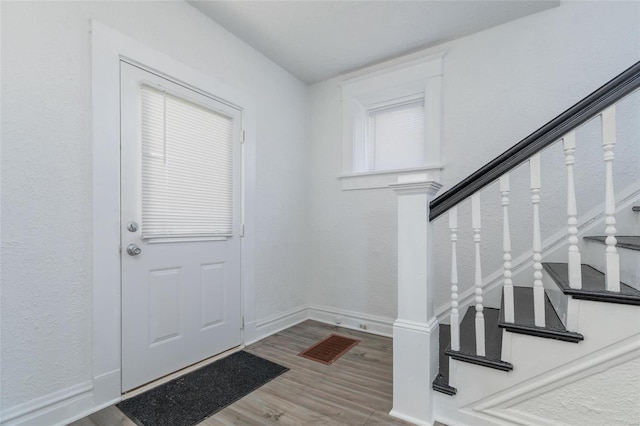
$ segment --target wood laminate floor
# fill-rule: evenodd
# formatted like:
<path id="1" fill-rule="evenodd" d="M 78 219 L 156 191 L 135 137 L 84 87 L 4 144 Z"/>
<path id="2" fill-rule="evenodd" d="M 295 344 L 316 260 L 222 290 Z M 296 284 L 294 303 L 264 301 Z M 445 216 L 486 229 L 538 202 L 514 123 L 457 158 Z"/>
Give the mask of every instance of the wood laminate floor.
<path id="1" fill-rule="evenodd" d="M 392 339 L 337 327 L 309 320 L 248 346 L 245 350 L 256 355 L 288 367 L 289 371 L 202 422 L 199 426 L 238 425 L 290 425 L 294 426 L 313 425 L 410 425 L 388 415 L 392 405 Z M 297 356 L 299 352 L 334 332 L 360 339 L 361 343 L 355 347 L 333 364 L 329 366 Z M 136 426 L 115 405 L 70 424 L 73 426 Z"/>

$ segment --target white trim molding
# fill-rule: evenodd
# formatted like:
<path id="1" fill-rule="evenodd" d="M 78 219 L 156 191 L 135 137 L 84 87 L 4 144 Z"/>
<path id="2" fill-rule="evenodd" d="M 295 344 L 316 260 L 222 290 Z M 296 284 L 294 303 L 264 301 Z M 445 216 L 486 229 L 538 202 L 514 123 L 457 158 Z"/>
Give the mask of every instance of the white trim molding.
<path id="1" fill-rule="evenodd" d="M 432 426 L 434 423 L 415 418 L 411 416 L 401 413 L 397 412 L 397 411 L 392 409 L 389 413 L 389 415 L 416 425 L 421 426 Z"/>
<path id="2" fill-rule="evenodd" d="M 389 317 L 385 317 L 373 315 L 347 310 L 325 306 L 310 305 L 308 318 L 314 320 L 341 327 L 387 337 L 393 337 L 393 319 Z"/>
<path id="3" fill-rule="evenodd" d="M 423 173 L 427 175 L 426 180 L 441 181 L 442 166 L 436 166 L 428 166 L 416 168 L 395 170 L 385 170 L 359 173 L 355 173 L 338 176 L 338 179 L 341 181 L 343 190 L 373 189 L 378 188 L 386 188 L 396 183 L 401 177 L 417 173 Z"/>
<path id="4" fill-rule="evenodd" d="M 373 165 L 367 163 L 367 143 L 368 113 L 380 105 L 394 105 L 409 97 L 424 100 L 424 116 L 426 124 L 424 138 L 424 164 L 418 170 L 428 170 L 441 169 L 442 137 L 442 77 L 444 69 L 444 57 L 447 53 L 443 51 L 429 56 L 404 62 L 363 75 L 343 80 L 340 84 L 342 90 L 343 126 L 343 174 L 339 177 L 343 190 L 384 188 L 396 180 L 401 173 L 415 171 L 416 167 L 403 170 L 370 170 Z M 440 180 L 435 177 L 431 180 Z"/>
<path id="5" fill-rule="evenodd" d="M 312 320 L 324 323 L 330 325 L 359 331 L 367 333 L 391 338 L 393 335 L 393 319 L 389 317 L 385 317 L 331 307 L 315 305 L 303 305 L 284 312 L 275 314 L 254 323 L 253 327 L 255 331 L 253 338 L 246 340 L 246 345 L 249 345 L 279 332 L 307 320 Z"/>
<path id="6" fill-rule="evenodd" d="M 75 415 L 78 409 L 82 410 L 87 403 L 91 400 L 93 388 L 92 382 L 88 381 L 65 388 L 7 409 L 2 411 L 0 421 L 3 426 L 12 426 L 23 425 L 28 426 L 59 424 L 65 423 L 71 415 Z"/>
<path id="7" fill-rule="evenodd" d="M 252 327 L 256 330 L 250 339 L 246 333 L 246 345 L 249 345 L 288 328 L 298 324 L 308 319 L 308 307 L 304 305 L 283 312 L 272 315 L 262 320 L 256 321 Z M 245 323 L 245 328 L 248 326 Z"/>
<path id="8" fill-rule="evenodd" d="M 434 316 L 428 323 L 424 323 L 406 320 L 399 319 L 393 322 L 393 328 L 398 328 L 425 333 L 432 333 L 436 328 L 439 324 L 436 318 Z"/>
<path id="9" fill-rule="evenodd" d="M 432 176 L 427 173 L 418 173 L 416 174 L 406 174 L 399 177 L 397 183 L 390 184 L 389 187 L 399 195 L 422 194 L 432 199 L 442 187 L 440 183 L 429 178 Z"/>

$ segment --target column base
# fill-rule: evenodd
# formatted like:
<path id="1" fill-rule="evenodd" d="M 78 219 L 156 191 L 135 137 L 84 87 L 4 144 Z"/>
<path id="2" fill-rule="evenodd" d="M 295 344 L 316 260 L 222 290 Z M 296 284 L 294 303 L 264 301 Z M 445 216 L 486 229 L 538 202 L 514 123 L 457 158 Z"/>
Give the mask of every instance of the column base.
<path id="1" fill-rule="evenodd" d="M 393 331 L 393 408 L 389 414 L 394 417 L 420 425 L 432 426 L 433 422 L 433 411 L 431 385 L 438 371 L 439 330 L 438 321 L 434 317 L 428 324 L 398 319 L 394 322 Z"/>

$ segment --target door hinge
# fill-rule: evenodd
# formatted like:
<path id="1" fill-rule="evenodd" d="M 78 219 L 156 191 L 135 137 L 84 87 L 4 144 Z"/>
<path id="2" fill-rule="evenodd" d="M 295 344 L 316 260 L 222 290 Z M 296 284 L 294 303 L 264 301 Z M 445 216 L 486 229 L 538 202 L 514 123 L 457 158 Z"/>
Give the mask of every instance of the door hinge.
<path id="1" fill-rule="evenodd" d="M 242 223 L 240 233 L 240 237 L 244 237 L 245 233 L 245 225 L 243 224 Z"/>
<path id="2" fill-rule="evenodd" d="M 245 142 L 246 136 L 246 132 L 243 129 L 242 133 L 241 142 L 243 145 Z"/>
<path id="3" fill-rule="evenodd" d="M 245 319 L 243 315 L 241 325 L 241 330 L 244 330 L 245 328 Z"/>

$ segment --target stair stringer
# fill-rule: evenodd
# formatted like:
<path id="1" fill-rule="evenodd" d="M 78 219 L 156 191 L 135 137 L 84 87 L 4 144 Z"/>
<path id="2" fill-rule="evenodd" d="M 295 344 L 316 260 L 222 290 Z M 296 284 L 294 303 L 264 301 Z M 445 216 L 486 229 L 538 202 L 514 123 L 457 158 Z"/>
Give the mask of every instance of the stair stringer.
<path id="1" fill-rule="evenodd" d="M 565 224 L 553 234 L 543 240 L 541 253 L 545 262 L 566 262 L 568 245 L 567 240 L 567 228 Z M 602 233 L 604 228 L 604 201 L 578 217 L 580 245 L 581 250 L 584 250 L 582 236 Z M 500 306 L 501 288 L 503 281 L 503 269 L 500 268 L 483 277 L 482 286 L 485 299 L 485 306 L 498 308 Z M 519 285 L 531 285 L 533 273 L 532 253 L 529 251 L 514 257 L 512 261 L 513 282 Z M 616 213 L 630 211 L 632 206 L 640 203 L 640 181 L 616 192 Z M 459 293 L 459 310 L 461 311 L 475 302 L 475 287 L 471 287 Z M 436 308 L 436 315 L 439 322 L 448 324 L 451 308 L 451 304 L 448 299 L 445 303 Z M 620 223 L 627 222 L 626 217 Z"/>
<path id="2" fill-rule="evenodd" d="M 636 335 L 577 360 L 573 361 L 518 385 L 515 389 L 508 389 L 462 409 L 471 410 L 509 422 L 525 425 L 538 426 L 547 425 L 551 426 L 570 425 L 562 422 L 555 418 L 547 418 L 522 410 L 518 406 L 548 392 L 565 387 L 634 360 L 640 360 L 640 336 Z M 604 389 L 591 389 L 595 393 L 600 394 Z M 552 406 L 546 406 L 550 414 L 554 411 Z M 581 392 L 589 392 L 589 388 L 582 387 Z M 600 420 L 593 424 L 601 424 Z M 579 423 L 585 425 L 584 421 Z"/>
<path id="3" fill-rule="evenodd" d="M 512 372 L 504 372 L 453 360 L 450 364 L 458 393 L 452 397 L 434 392 L 435 419 L 446 424 L 455 425 L 482 425 L 545 424 L 527 414 L 507 413 L 507 402 L 526 394 L 531 398 L 552 388 L 561 386 L 566 382 L 579 379 L 578 373 L 583 370 L 589 373 L 589 360 L 600 362 L 617 359 L 620 348 L 624 347 L 624 353 L 640 350 L 640 322 L 638 318 L 640 311 L 637 306 L 614 304 L 581 300 L 577 301 L 579 308 L 578 331 L 585 335 L 585 340 L 577 344 L 506 332 L 503 359 L 511 362 L 515 366 Z M 567 372 L 576 378 L 565 378 Z M 499 401 L 491 406 L 490 401 Z M 516 421 L 514 416 L 519 416 L 520 420 Z"/>

